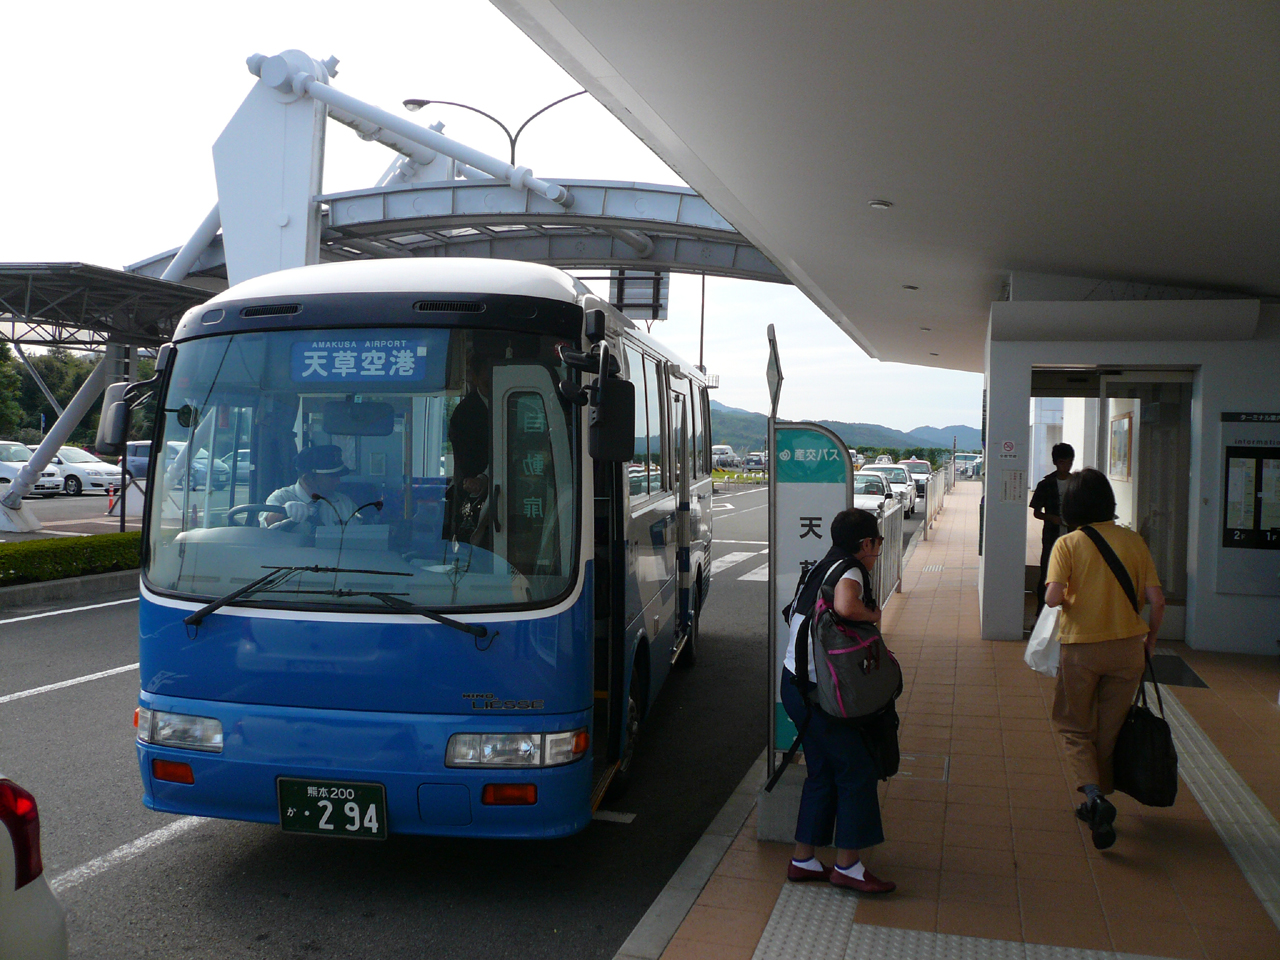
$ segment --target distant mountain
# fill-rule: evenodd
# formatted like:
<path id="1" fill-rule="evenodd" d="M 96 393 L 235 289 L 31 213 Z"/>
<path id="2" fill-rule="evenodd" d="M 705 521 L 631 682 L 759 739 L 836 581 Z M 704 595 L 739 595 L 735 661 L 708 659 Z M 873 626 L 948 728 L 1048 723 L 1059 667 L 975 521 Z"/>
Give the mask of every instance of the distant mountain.
<path id="1" fill-rule="evenodd" d="M 959 426 L 940 428 L 922 427 L 907 433 L 875 424 L 823 420 L 817 422 L 829 428 L 849 446 L 856 448 L 884 448 L 904 451 L 917 448 L 950 448 L 954 435 L 961 450 L 980 448 L 980 431 L 973 427 Z M 717 444 L 729 444 L 739 454 L 764 449 L 767 442 L 767 417 L 762 414 L 728 406 L 712 399 L 712 441 Z"/>
<path id="2" fill-rule="evenodd" d="M 937 446 L 950 447 L 954 438 L 958 450 L 981 450 L 981 432 L 978 428 L 962 425 L 953 425 L 940 428 L 935 428 L 926 426 L 916 428 L 910 432 L 910 435 Z"/>

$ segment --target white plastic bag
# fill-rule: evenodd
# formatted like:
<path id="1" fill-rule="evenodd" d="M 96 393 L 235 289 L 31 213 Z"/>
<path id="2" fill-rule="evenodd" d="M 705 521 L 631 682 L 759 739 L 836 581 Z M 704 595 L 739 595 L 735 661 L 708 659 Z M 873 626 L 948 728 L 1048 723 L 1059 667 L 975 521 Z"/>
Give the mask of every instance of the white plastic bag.
<path id="1" fill-rule="evenodd" d="M 1037 672 L 1049 677 L 1057 677 L 1059 668 L 1060 648 L 1058 638 L 1061 607 L 1044 606 L 1028 641 L 1024 657 L 1026 664 Z"/>

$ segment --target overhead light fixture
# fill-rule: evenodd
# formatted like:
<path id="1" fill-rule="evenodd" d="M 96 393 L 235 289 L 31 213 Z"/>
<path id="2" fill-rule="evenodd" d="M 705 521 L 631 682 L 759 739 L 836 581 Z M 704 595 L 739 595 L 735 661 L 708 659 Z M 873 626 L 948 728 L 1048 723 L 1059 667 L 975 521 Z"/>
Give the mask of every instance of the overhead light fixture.
<path id="1" fill-rule="evenodd" d="M 869 206 L 877 210 L 887 210 L 893 206 L 892 202 L 881 199 L 874 199 L 869 201 Z"/>
<path id="2" fill-rule="evenodd" d="M 930 352 L 930 356 L 934 356 L 935 357 L 939 356 L 939 353 L 935 352 Z"/>
<path id="3" fill-rule="evenodd" d="M 931 332 L 933 328 L 926 326 L 921 326 L 919 329 L 922 331 L 927 332 Z"/>
<path id="4" fill-rule="evenodd" d="M 919 286 L 912 284 L 903 284 L 902 287 L 905 290 L 914 291 L 920 289 Z"/>

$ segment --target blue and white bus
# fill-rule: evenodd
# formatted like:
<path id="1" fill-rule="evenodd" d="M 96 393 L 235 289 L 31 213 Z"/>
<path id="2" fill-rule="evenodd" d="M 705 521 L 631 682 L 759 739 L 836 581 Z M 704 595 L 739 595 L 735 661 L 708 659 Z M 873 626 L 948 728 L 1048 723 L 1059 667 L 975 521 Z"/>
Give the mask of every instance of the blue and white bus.
<path id="1" fill-rule="evenodd" d="M 271 823 L 306 834 L 380 838 L 392 833 L 498 837 L 555 837 L 584 829 L 610 780 L 626 780 L 639 727 L 673 665 L 693 663 L 710 568 L 711 480 L 709 409 L 704 380 L 571 276 L 552 268 L 506 261 L 416 259 L 323 265 L 283 271 L 241 283 L 187 313 L 157 362 L 154 448 L 179 452 L 149 461 L 142 575 L 137 749 L 147 807 L 167 812 Z M 121 444 L 139 385 L 109 387 L 99 442 L 105 451 Z M 217 458 L 235 479 L 224 487 L 198 482 Z"/>

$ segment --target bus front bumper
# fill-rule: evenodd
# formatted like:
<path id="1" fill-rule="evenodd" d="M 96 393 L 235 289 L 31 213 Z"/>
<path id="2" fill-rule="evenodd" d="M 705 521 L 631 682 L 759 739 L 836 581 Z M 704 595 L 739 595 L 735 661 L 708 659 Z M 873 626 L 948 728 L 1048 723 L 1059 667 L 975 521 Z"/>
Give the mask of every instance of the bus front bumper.
<path id="1" fill-rule="evenodd" d="M 385 787 L 387 828 L 389 833 L 502 838 L 547 838 L 570 835 L 584 829 L 591 818 L 591 750 L 572 763 L 550 767 L 448 768 L 444 761 L 449 737 L 456 733 L 557 732 L 591 727 L 591 712 L 511 717 L 375 713 L 233 704 L 143 694 L 142 707 L 217 720 L 222 724 L 223 746 L 220 754 L 136 742 L 146 806 L 160 812 L 280 824 L 277 778 L 330 782 L 377 783 Z M 537 798 L 533 804 L 497 805 L 483 803 L 487 784 L 533 784 Z M 156 779 L 153 766 L 155 760 L 189 764 L 191 784 Z"/>

